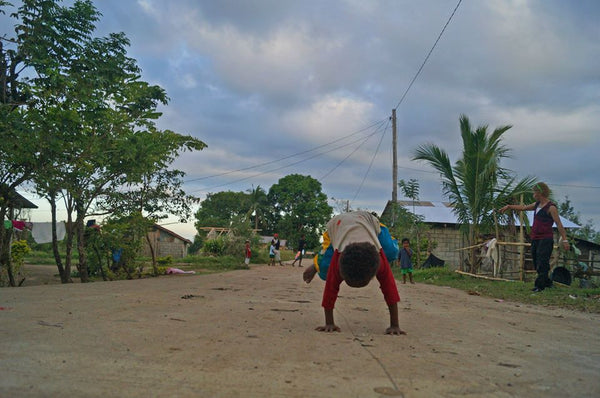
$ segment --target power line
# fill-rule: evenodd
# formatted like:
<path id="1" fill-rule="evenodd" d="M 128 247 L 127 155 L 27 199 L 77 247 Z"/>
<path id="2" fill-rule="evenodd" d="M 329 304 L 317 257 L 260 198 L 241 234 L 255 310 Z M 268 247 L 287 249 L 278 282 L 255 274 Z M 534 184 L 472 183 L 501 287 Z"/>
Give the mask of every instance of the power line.
<path id="1" fill-rule="evenodd" d="M 385 121 L 385 119 L 374 122 L 367 126 L 348 135 L 329 142 L 322 145 L 317 146 L 307 150 L 303 151 L 290 155 L 271 161 L 239 169 L 229 171 L 208 176 L 185 180 L 184 183 L 199 181 L 211 178 L 218 177 L 231 174 L 258 168 L 271 164 L 312 152 L 319 149 L 326 147 L 335 143 L 341 141 L 370 129 L 376 126 L 381 126 Z M 332 150 L 336 150 L 340 148 L 339 147 Z"/>
<path id="2" fill-rule="evenodd" d="M 288 159 L 306 154 L 325 147 L 352 136 L 377 125 L 381 125 L 383 121 L 378 121 L 354 133 L 322 145 L 275 160 L 239 169 L 184 181 L 186 183 L 237 173 L 262 167 Z M 462 1 L 463 0 L 459 0 L 457 4 L 428 53 L 426 57 L 405 91 L 397 105 L 396 109 L 402 104 L 412 86 L 420 74 L 446 29 L 456 12 Z M 273 169 L 227 183 L 200 190 L 192 191 L 192 192 L 206 191 L 212 189 L 221 187 L 252 178 L 271 172 L 280 170 L 319 156 L 328 152 L 324 152 L 299 161 L 295 162 Z M 382 136 L 375 153 L 359 187 L 354 197 L 355 199 L 362 188 L 367 175 L 371 169 L 375 158 L 379 150 L 384 134 Z M 351 156 L 368 140 L 369 137 L 360 140 L 364 141 L 359 146 L 328 172 L 321 177 L 320 180 L 328 176 Z M 339 149 L 335 148 L 331 151 Z"/>
<path id="3" fill-rule="evenodd" d="M 345 147 L 353 144 L 360 141 L 365 141 L 372 136 L 378 133 L 378 129 L 373 133 L 369 134 L 366 138 L 362 137 L 356 140 L 346 143 L 335 148 L 331 150 L 318 153 L 307 158 L 301 159 L 297 161 L 272 169 L 249 176 L 225 183 L 210 187 L 187 192 L 190 193 L 210 191 L 213 189 L 218 188 L 236 183 L 260 176 L 269 173 L 281 170 L 312 159 L 328 153 Z M 269 162 L 262 165 L 273 163 L 274 162 Z M 310 152 L 311 151 L 306 151 L 303 153 Z M 338 140 L 332 142 L 340 141 Z M 350 135 L 351 136 L 357 133 Z"/>
<path id="4" fill-rule="evenodd" d="M 355 200 L 363 186 L 364 182 L 370 171 L 373 163 L 378 152 L 386 132 L 389 125 L 389 121 L 388 124 L 385 129 L 381 136 L 381 138 L 373 156 L 370 163 L 368 168 L 352 200 L 353 201 Z"/>
<path id="5" fill-rule="evenodd" d="M 552 186 L 558 186 L 570 188 L 592 189 L 600 189 L 600 186 L 588 186 L 576 185 L 558 184 L 550 182 L 548 184 Z"/>
<path id="6" fill-rule="evenodd" d="M 437 45 L 443 34 L 446 28 L 449 24 L 456 12 L 462 1 L 463 0 L 459 0 L 451 15 L 442 29 L 436 40 L 431 48 L 428 53 L 420 67 L 396 106 L 395 109 L 399 109 L 398 108 L 405 98 L 414 83 L 420 74 L 423 68 L 427 62 L 430 56 Z"/>
<path id="7" fill-rule="evenodd" d="M 330 170 L 325 174 L 319 178 L 319 181 L 322 181 L 340 166 L 349 158 L 369 140 L 376 132 L 371 135 L 365 138 L 361 144 L 359 145 L 349 154 Z"/>

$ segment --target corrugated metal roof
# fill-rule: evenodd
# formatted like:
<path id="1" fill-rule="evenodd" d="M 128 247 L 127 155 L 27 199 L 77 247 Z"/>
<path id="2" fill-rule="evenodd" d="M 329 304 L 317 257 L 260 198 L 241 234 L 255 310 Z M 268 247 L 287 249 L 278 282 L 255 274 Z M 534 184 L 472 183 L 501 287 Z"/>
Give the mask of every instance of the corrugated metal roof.
<path id="1" fill-rule="evenodd" d="M 458 223 L 457 216 L 453 213 L 452 208 L 448 202 L 424 202 L 415 202 L 414 213 L 424 218 L 424 222 L 431 223 L 456 224 Z M 561 216 L 560 218 L 562 223 L 565 228 L 580 228 L 580 226 Z M 413 212 L 413 203 L 410 201 L 398 201 L 398 203 L 411 212 Z M 528 211 L 529 212 L 524 212 L 524 216 L 529 220 L 532 212 Z M 515 225 L 519 226 L 520 225 L 518 217 L 517 215 L 515 218 Z"/>

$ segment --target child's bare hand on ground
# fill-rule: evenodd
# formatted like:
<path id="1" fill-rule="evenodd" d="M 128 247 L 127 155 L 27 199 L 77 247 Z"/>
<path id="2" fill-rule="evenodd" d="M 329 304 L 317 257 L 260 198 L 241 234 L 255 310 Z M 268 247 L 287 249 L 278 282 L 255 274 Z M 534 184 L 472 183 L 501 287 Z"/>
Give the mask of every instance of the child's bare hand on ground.
<path id="1" fill-rule="evenodd" d="M 407 333 L 396 326 L 392 326 L 388 328 L 387 327 L 385 334 L 394 335 L 406 335 Z"/>
<path id="2" fill-rule="evenodd" d="M 341 330 L 337 325 L 333 324 L 329 325 L 328 323 L 327 325 L 318 327 L 314 330 L 325 332 L 341 332 Z"/>

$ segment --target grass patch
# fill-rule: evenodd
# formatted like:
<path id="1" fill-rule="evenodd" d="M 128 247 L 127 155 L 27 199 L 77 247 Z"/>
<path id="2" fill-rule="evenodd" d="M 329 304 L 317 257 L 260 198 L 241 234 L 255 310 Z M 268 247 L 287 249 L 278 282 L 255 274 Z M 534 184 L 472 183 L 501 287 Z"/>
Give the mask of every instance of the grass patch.
<path id="1" fill-rule="evenodd" d="M 184 265 L 191 270 L 214 273 L 215 272 L 223 272 L 245 268 L 243 266 L 243 258 L 228 255 L 220 256 L 210 256 L 196 255 L 194 256 L 188 256 L 184 258 L 176 260 L 176 264 L 172 266 Z"/>
<path id="2" fill-rule="evenodd" d="M 193 256 L 188 256 L 184 258 L 175 260 L 176 264 L 174 266 L 184 265 L 187 269 L 207 272 L 223 272 L 245 268 L 243 256 L 237 256 L 225 255 L 219 256 L 195 255 Z M 257 264 L 267 264 L 270 260 L 268 256 L 268 251 L 258 249 L 252 252 L 252 256 L 250 265 Z M 285 250 L 281 250 L 281 259 L 283 263 L 293 261 L 294 255 L 294 251 Z"/>
<path id="3" fill-rule="evenodd" d="M 486 280 L 458 274 L 445 267 L 416 270 L 413 274 L 415 281 L 440 286 L 446 286 L 462 290 L 469 293 L 508 301 L 552 307 L 563 308 L 594 313 L 600 313 L 600 288 L 583 289 L 573 286 L 560 286 L 555 284 L 555 287 L 536 293 L 532 293 L 533 281 L 525 282 L 517 281 L 511 282 Z M 396 267 L 393 270 L 396 278 L 401 279 L 400 269 Z"/>
<path id="4" fill-rule="evenodd" d="M 25 256 L 25 262 L 29 264 L 44 265 L 56 265 L 56 262 L 52 253 L 52 252 L 32 250 L 30 253 Z"/>

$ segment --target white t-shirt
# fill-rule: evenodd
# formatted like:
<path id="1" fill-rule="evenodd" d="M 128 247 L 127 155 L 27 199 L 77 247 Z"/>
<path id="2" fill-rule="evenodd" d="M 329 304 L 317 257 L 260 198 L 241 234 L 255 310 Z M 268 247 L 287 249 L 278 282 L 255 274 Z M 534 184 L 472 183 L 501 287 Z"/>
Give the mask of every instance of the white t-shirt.
<path id="1" fill-rule="evenodd" d="M 352 243 L 366 242 L 371 243 L 379 250 L 382 248 L 378 236 L 381 230 L 379 220 L 369 212 L 363 211 L 355 211 L 353 212 L 340 214 L 332 218 L 327 225 L 327 229 L 332 246 L 339 251 L 343 251 L 346 246 Z"/>

